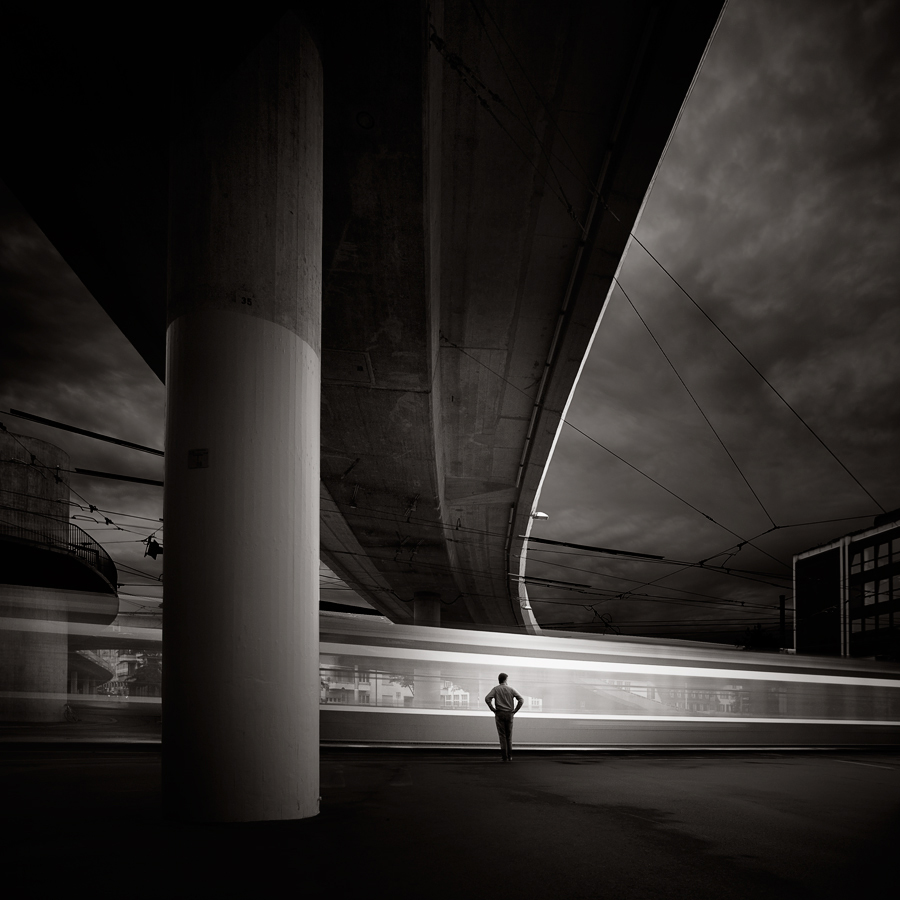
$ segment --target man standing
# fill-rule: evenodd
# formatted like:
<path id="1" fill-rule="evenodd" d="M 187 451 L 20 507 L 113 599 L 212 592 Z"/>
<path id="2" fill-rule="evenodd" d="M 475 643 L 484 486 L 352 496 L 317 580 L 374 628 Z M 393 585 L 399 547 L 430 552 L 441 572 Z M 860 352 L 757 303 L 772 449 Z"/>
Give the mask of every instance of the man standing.
<path id="1" fill-rule="evenodd" d="M 514 715 L 519 711 L 524 702 L 523 698 L 512 688 L 506 683 L 508 677 L 506 673 L 500 673 L 498 677 L 498 684 L 485 696 L 485 701 L 495 716 L 495 720 L 500 742 L 502 758 L 504 762 L 511 762 L 513 719 Z M 512 704 L 515 698 L 516 704 Z"/>

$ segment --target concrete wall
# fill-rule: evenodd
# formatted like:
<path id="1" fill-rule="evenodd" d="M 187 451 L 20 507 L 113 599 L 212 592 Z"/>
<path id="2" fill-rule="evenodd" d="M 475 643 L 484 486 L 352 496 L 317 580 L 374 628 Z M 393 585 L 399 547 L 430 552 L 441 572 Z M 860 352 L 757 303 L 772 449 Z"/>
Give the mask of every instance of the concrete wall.
<path id="1" fill-rule="evenodd" d="M 60 448 L 41 440 L 7 432 L 0 432 L 0 535 L 10 527 L 31 528 L 40 531 L 46 529 L 60 539 L 64 539 L 69 513 L 69 492 L 68 475 L 64 471 L 70 468 L 69 456 Z"/>

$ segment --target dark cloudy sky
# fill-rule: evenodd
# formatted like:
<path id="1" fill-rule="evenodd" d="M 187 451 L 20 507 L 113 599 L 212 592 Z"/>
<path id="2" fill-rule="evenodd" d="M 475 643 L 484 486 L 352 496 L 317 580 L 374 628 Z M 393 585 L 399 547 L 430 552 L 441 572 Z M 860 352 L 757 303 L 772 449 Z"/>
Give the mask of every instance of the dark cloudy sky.
<path id="1" fill-rule="evenodd" d="M 900 33 L 900 5 L 893 3 L 731 1 L 645 208 L 637 235 L 813 428 L 886 510 L 900 506 L 897 442 L 900 435 L 900 303 L 900 65 L 895 36 Z M 642 250 L 634 244 L 621 273 L 622 285 L 720 435 L 762 503 L 757 502 L 621 291 L 615 290 L 570 409 L 569 419 L 583 431 L 721 524 L 713 523 L 570 428 L 564 427 L 539 504 L 552 518 L 535 526 L 535 536 L 658 554 L 686 562 L 725 563 L 724 551 L 773 527 L 847 517 L 845 521 L 774 531 L 741 548 L 729 561 L 745 578 L 651 563 L 622 563 L 603 557 L 531 551 L 528 574 L 594 585 L 612 593 L 590 595 L 545 588 L 530 588 L 539 622 L 588 622 L 604 613 L 625 633 L 666 633 L 692 637 L 705 629 L 741 633 L 747 621 L 776 621 L 779 593 L 790 595 L 789 571 L 792 554 L 870 522 L 880 511 Z M 154 447 L 163 447 L 164 388 L 4 188 L 0 192 L 0 411 L 15 407 Z M 153 585 L 163 563 L 143 557 L 141 538 L 159 525 L 162 490 L 75 475 L 72 487 L 119 527 L 79 519 L 121 564 L 120 581 Z M 0 415 L 6 427 L 62 445 L 76 466 L 162 479 L 161 459 Z M 122 590 L 159 595 L 159 589 L 129 584 Z"/>
<path id="2" fill-rule="evenodd" d="M 900 506 L 898 439 L 900 435 L 900 53 L 900 5 L 892 3 L 733 1 L 729 3 L 635 234 L 745 354 L 887 511 Z M 792 554 L 852 530 L 868 527 L 879 510 L 640 247 L 632 243 L 620 282 L 760 498 L 758 503 L 620 289 L 612 295 L 569 412 L 569 421 L 717 521 L 720 528 L 566 426 L 546 477 L 540 507 L 552 517 L 533 530 L 537 536 L 656 554 L 693 563 L 729 548 L 755 536 L 772 527 L 854 516 L 863 518 L 771 532 L 730 558 L 730 567 L 789 575 Z M 529 573 L 621 591 L 685 598 L 690 594 L 661 590 L 676 587 L 747 604 L 675 603 L 636 597 L 596 605 L 626 632 L 637 630 L 686 634 L 697 629 L 648 624 L 650 620 L 776 620 L 779 593 L 791 594 L 790 583 L 768 578 L 772 584 L 655 564 L 617 564 L 603 558 L 531 552 Z M 596 598 L 532 587 L 532 599 L 543 596 L 558 602 L 533 603 L 541 623 L 598 620 L 586 606 Z M 640 585 L 666 573 L 670 575 L 650 588 Z M 550 559 L 588 572 L 545 564 Z"/>

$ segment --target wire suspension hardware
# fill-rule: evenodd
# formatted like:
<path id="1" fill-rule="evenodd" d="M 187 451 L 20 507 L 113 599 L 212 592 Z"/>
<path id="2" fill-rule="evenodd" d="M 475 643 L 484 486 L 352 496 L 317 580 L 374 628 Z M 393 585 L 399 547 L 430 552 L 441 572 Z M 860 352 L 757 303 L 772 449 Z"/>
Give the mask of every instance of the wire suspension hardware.
<path id="1" fill-rule="evenodd" d="M 16 435 L 8 431 L 5 425 L 0 422 L 0 429 L 11 436 L 14 440 L 30 458 L 31 464 L 44 480 L 49 480 L 45 472 L 49 471 L 57 481 L 60 481 L 58 467 L 52 469 L 44 464 L 20 441 Z M 150 578 L 162 582 L 162 573 L 157 577 L 131 567 L 124 563 L 115 563 L 118 569 L 125 570 L 142 577 Z M 91 512 L 102 512 L 98 507 L 92 504 L 70 485 L 68 485 L 70 493 L 75 495 L 85 506 L 80 506 L 82 510 L 86 508 Z M 104 526 L 113 527 L 118 531 L 129 532 L 135 534 L 140 534 L 130 528 L 122 527 L 111 520 L 108 516 L 104 515 Z M 159 524 L 147 539 L 152 538 L 163 526 Z M 90 516 L 80 516 L 80 518 L 86 518 L 100 525 L 98 521 Z M 68 500 L 71 505 L 78 506 L 74 501 Z M 25 414 L 25 418 L 34 418 Z M 84 531 L 92 530 L 86 527 Z M 134 447 L 139 449 L 138 444 Z M 113 439 L 114 443 L 119 441 Z M 162 547 L 158 545 L 160 551 Z M 71 516 L 75 519 L 76 515 Z"/>

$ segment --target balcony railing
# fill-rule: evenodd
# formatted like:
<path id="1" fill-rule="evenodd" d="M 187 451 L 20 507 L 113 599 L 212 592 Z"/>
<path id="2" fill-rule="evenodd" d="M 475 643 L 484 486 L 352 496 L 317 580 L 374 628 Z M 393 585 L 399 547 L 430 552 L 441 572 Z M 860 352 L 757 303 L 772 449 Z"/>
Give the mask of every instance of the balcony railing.
<path id="1" fill-rule="evenodd" d="M 102 546 L 82 529 L 67 520 L 46 514 L 8 508 L 0 509 L 0 536 L 52 551 L 76 557 L 101 574 L 115 591 L 117 583 L 117 570 L 114 562 Z"/>

